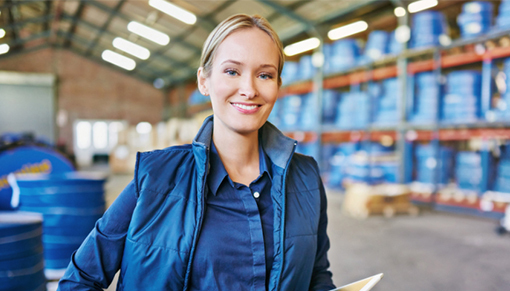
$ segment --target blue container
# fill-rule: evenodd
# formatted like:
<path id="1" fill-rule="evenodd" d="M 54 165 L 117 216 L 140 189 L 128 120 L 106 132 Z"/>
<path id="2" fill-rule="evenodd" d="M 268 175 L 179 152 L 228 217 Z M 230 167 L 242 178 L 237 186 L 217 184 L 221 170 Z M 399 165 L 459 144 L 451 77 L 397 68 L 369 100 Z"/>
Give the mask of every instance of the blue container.
<path id="1" fill-rule="evenodd" d="M 282 69 L 282 77 L 281 75 L 283 85 L 287 85 L 292 83 L 298 80 L 299 68 L 299 64 L 298 62 L 286 61 Z"/>
<path id="2" fill-rule="evenodd" d="M 323 93 L 322 109 L 323 119 L 323 123 L 326 124 L 332 124 L 335 122 L 336 118 L 339 95 L 336 91 L 332 90 L 324 90 Z"/>
<path id="3" fill-rule="evenodd" d="M 299 127 L 299 119 L 301 114 L 302 102 L 302 98 L 298 95 L 291 95 L 285 97 L 280 101 L 282 106 L 281 111 L 282 116 L 281 121 L 281 126 L 283 130 L 297 130 Z"/>
<path id="4" fill-rule="evenodd" d="M 202 95 L 199 90 L 194 90 L 188 100 L 188 105 L 196 105 L 206 103 L 210 101 L 210 98 L 207 96 Z"/>
<path id="5" fill-rule="evenodd" d="M 437 11 L 426 11 L 415 14 L 412 19 L 412 23 L 410 47 L 413 48 L 418 48 L 439 45 L 439 36 L 446 33 L 446 22 L 443 15 Z"/>
<path id="6" fill-rule="evenodd" d="M 0 290 L 46 290 L 46 279 L 44 273 L 44 266 L 42 236 L 42 218 L 39 214 L 20 212 L 0 212 Z"/>
<path id="7" fill-rule="evenodd" d="M 308 93 L 310 94 L 305 94 L 300 96 L 302 99 L 302 107 L 300 121 L 299 126 L 300 124 L 300 130 L 311 131 L 317 128 L 319 121 L 317 115 L 317 101 L 313 93 Z"/>
<path id="8" fill-rule="evenodd" d="M 327 69 L 326 73 L 332 73 L 342 71 L 354 67 L 357 63 L 358 58 L 360 54 L 358 45 L 355 39 L 341 39 L 331 44 L 329 55 L 329 59 L 325 59 L 328 64 L 326 67 Z"/>
<path id="9" fill-rule="evenodd" d="M 376 30 L 370 33 L 365 47 L 364 56 L 368 61 L 373 61 L 378 59 L 387 54 L 388 52 L 389 32 Z"/>
<path id="10" fill-rule="evenodd" d="M 104 192 L 105 176 L 99 174 L 72 172 L 63 174 L 47 175 L 24 175 L 16 176 L 16 181 L 21 194 L 21 201 L 20 210 L 40 213 L 44 216 L 43 229 L 44 257 L 46 262 L 46 271 L 65 269 L 70 261 L 71 255 L 80 245 L 93 228 L 96 222 L 103 214 L 105 209 Z"/>
<path id="11" fill-rule="evenodd" d="M 392 55 L 397 55 L 401 53 L 402 51 L 402 43 L 398 42 L 395 36 L 395 31 L 394 31 L 389 35 L 388 53 Z"/>
<path id="12" fill-rule="evenodd" d="M 281 123 L 281 111 L 280 113 L 281 107 L 281 103 L 282 105 L 281 99 L 277 99 L 270 114 L 268 118 L 268 121 L 277 127 L 280 127 Z"/>
<path id="13" fill-rule="evenodd" d="M 60 173 L 74 171 L 73 165 L 66 157 L 50 148 L 43 147 L 32 145 L 21 145 L 23 146 L 14 147 L 0 152 L 0 210 L 10 210 L 17 209 L 19 202 L 19 196 L 15 195 L 13 197 L 13 192 L 7 178 L 10 173 Z"/>
<path id="14" fill-rule="evenodd" d="M 298 80 L 309 80 L 313 78 L 315 74 L 315 68 L 313 65 L 312 60 L 312 56 L 310 55 L 304 55 L 300 58 L 299 65 Z"/>

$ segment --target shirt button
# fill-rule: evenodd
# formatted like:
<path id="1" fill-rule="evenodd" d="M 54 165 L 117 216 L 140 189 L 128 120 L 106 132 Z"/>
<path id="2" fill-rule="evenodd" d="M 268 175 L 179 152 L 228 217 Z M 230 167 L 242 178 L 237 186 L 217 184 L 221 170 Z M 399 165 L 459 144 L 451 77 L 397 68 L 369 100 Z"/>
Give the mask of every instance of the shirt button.
<path id="1" fill-rule="evenodd" d="M 253 194 L 254 198 L 259 198 L 260 197 L 260 193 L 258 192 L 254 192 Z"/>

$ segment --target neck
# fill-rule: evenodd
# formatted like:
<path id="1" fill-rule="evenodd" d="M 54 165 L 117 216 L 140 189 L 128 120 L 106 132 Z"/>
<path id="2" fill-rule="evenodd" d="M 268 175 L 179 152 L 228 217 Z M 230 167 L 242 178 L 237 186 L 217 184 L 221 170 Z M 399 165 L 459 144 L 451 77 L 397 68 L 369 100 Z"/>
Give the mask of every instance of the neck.
<path id="1" fill-rule="evenodd" d="M 244 135 L 229 131 L 223 131 L 215 126 L 213 132 L 213 136 L 212 138 L 221 160 L 232 181 L 248 185 L 259 176 L 259 155 L 258 132 L 254 132 L 246 135 Z"/>

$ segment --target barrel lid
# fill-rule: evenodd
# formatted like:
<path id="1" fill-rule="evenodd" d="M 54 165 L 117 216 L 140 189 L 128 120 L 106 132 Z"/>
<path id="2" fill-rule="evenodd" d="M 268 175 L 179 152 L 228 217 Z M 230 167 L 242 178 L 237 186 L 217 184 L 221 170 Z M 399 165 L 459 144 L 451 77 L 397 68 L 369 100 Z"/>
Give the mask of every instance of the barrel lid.
<path id="1" fill-rule="evenodd" d="M 31 173 L 21 174 L 16 174 L 15 176 L 17 181 L 34 181 L 55 180 L 68 180 L 81 181 L 79 180 L 88 181 L 102 181 L 107 180 L 108 174 L 101 172 L 71 171 L 73 172 L 68 172 L 52 174 Z"/>
<path id="2" fill-rule="evenodd" d="M 7 228 L 18 225 L 34 224 L 43 222 L 43 218 L 42 214 L 32 212 L 20 211 L 0 211 L 0 228 Z"/>

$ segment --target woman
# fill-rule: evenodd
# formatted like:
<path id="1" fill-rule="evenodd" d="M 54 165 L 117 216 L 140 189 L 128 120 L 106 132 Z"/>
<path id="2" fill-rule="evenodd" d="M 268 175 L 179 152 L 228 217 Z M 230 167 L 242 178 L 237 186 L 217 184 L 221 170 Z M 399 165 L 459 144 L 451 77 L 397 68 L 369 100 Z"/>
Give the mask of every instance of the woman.
<path id="1" fill-rule="evenodd" d="M 266 20 L 258 16 L 234 15 L 218 25 L 205 42 L 197 75 L 199 91 L 210 96 L 214 115 L 206 119 L 192 144 L 138 154 L 134 180 L 127 187 L 97 223 L 95 228 L 75 253 L 65 275 L 60 281 L 59 290 L 85 290 L 106 288 L 111 282 L 117 270 L 121 270 L 117 290 L 328 290 L 333 288 L 327 255 L 329 240 L 327 234 L 326 198 L 316 162 L 312 158 L 294 153 L 296 142 L 285 136 L 266 121 L 277 98 L 284 58 L 281 41 Z"/>

